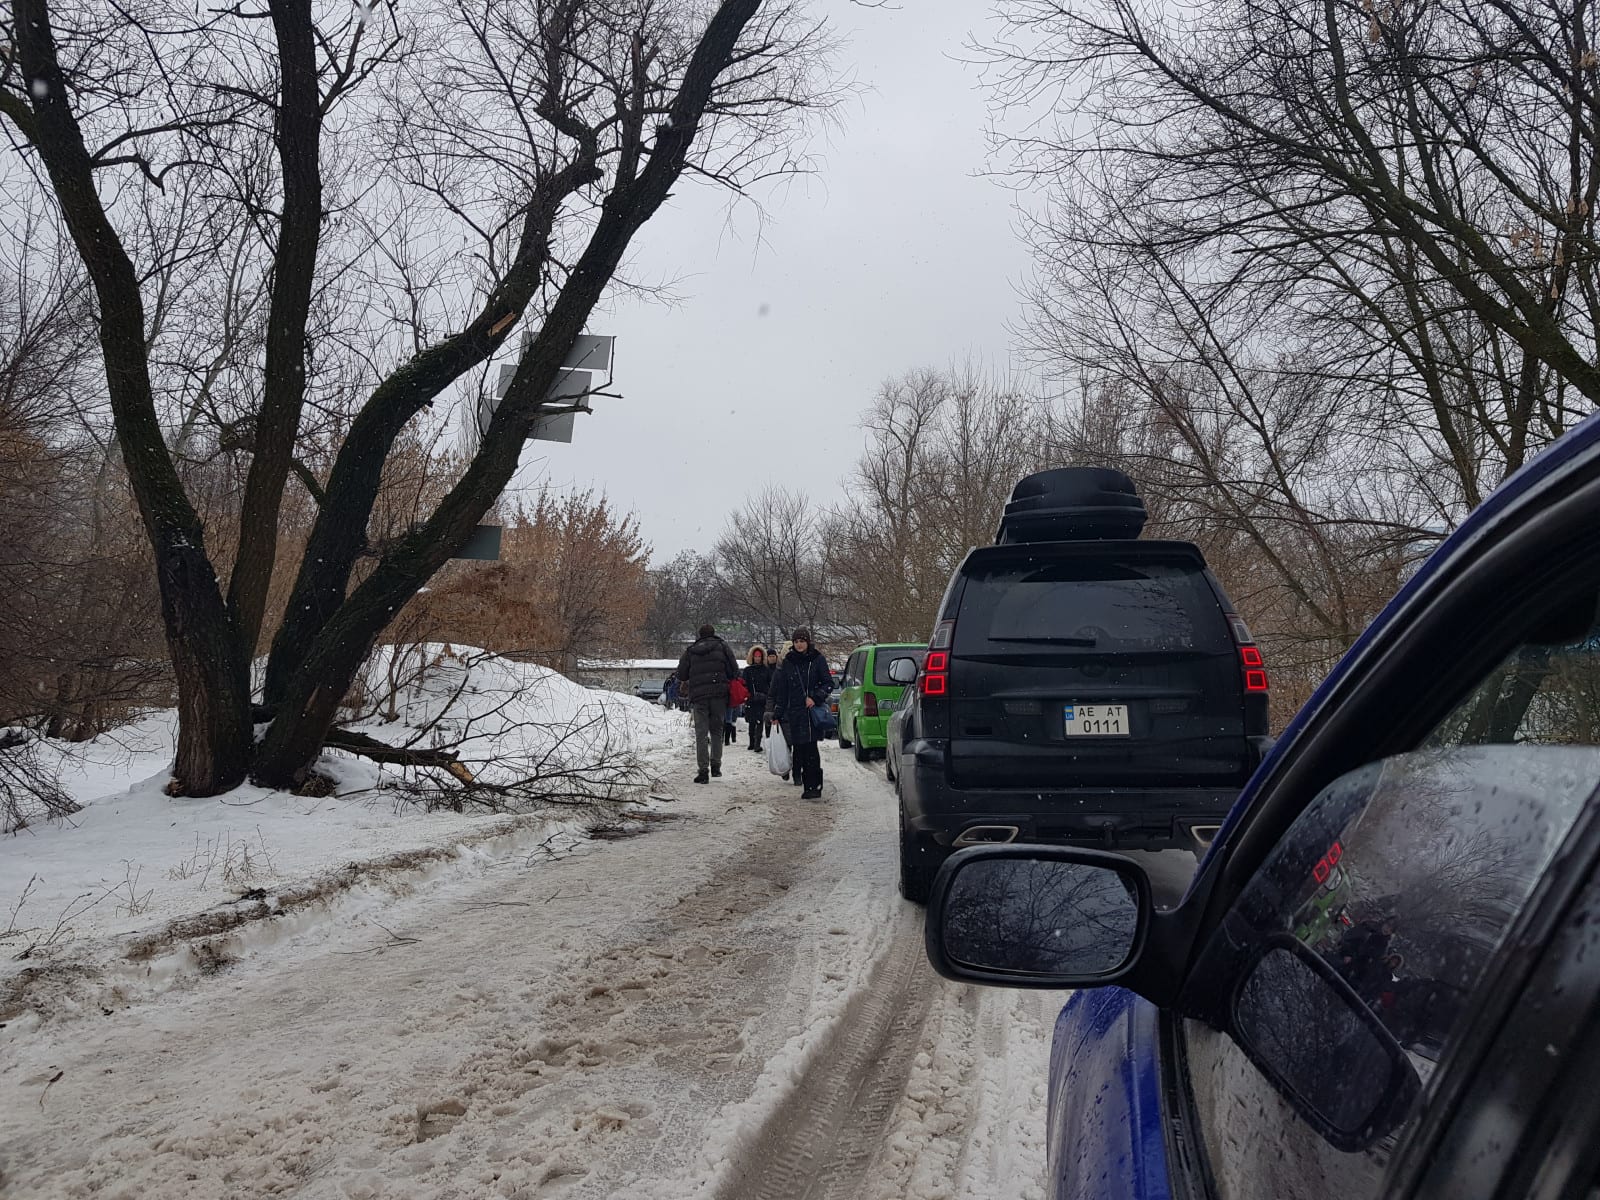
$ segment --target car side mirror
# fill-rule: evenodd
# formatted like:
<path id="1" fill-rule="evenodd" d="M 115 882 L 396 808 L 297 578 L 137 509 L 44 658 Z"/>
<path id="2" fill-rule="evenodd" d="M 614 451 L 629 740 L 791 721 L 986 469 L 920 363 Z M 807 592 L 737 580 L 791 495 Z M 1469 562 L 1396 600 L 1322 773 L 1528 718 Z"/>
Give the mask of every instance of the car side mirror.
<path id="1" fill-rule="evenodd" d="M 916 662 L 913 658 L 903 656 L 892 659 L 888 668 L 889 677 L 894 683 L 903 685 L 915 682 L 918 668 Z"/>
<path id="2" fill-rule="evenodd" d="M 1404 1049 L 1329 962 L 1288 933 L 1275 933 L 1265 938 L 1254 961 L 1243 971 L 1231 1005 L 1230 1032 L 1236 1043 L 1302 1117 L 1334 1147 L 1347 1151 L 1365 1150 L 1405 1120 L 1421 1090 L 1420 1078 Z"/>
<path id="3" fill-rule="evenodd" d="M 946 978 L 979 983 L 1048 988 L 1099 986 L 1118 982 L 1138 959 L 1153 908 L 1148 879 L 1136 863 L 1119 855 L 1084 848 L 1009 844 L 960 850 L 943 864 L 931 889 L 925 927 L 926 950 L 933 967 Z"/>

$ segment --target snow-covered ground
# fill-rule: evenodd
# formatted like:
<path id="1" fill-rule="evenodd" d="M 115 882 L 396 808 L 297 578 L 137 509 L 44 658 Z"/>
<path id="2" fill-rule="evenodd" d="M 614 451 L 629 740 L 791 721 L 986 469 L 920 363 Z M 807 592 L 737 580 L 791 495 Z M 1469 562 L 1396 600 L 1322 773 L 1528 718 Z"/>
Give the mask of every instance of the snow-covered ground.
<path id="1" fill-rule="evenodd" d="M 45 743 L 42 756 L 60 769 L 63 786 L 83 808 L 64 823 L 38 822 L 0 840 L 0 996 L 7 978 L 29 967 L 114 953 L 111 943 L 162 929 L 175 919 L 249 905 L 293 885 L 307 891 L 354 865 L 398 858 L 433 862 L 436 871 L 454 859 L 522 853 L 537 844 L 551 850 L 575 844 L 594 815 L 555 809 L 517 817 L 428 812 L 385 787 L 389 771 L 361 758 L 328 754 L 317 768 L 337 785 L 333 794 L 313 799 L 246 786 L 212 799 L 171 798 L 165 792 L 173 752 L 174 714 L 164 711 L 85 745 Z M 407 689 L 394 722 L 375 715 L 354 727 L 391 742 L 402 742 L 428 727 L 426 747 L 447 738 L 479 777 L 509 777 L 539 769 L 554 776 L 576 766 L 583 778 L 558 785 L 648 782 L 650 765 L 685 729 L 686 718 L 633 697 L 583 688 L 550 670 L 466 651 L 445 655 L 435 646 L 429 656 L 437 661 L 418 685 Z M 602 760 L 612 765 L 599 772 L 586 767 Z"/>
<path id="2" fill-rule="evenodd" d="M 9 1197 L 613 1197 L 634 1200 L 836 1197 L 1029 1197 L 1043 1194 L 1044 1080 L 1049 1030 L 1062 996 L 972 989 L 935 978 L 921 954 L 921 912 L 895 894 L 894 800 L 880 770 L 825 747 L 826 799 L 808 804 L 743 747 L 728 747 L 725 778 L 695 787 L 682 715 L 660 714 L 671 749 L 652 745 L 669 791 L 621 840 L 569 842 L 558 855 L 512 851 L 463 855 L 405 885 L 377 881 L 261 936 L 236 935 L 214 961 L 179 973 L 163 991 L 113 990 L 81 978 L 68 991 L 96 999 L 46 1021 L 12 1015 L 0 1033 L 0 1192 Z M 266 839 L 299 844 L 286 828 L 309 802 L 258 798 L 253 808 L 283 807 Z M 62 838 L 93 830 L 94 804 Z"/>

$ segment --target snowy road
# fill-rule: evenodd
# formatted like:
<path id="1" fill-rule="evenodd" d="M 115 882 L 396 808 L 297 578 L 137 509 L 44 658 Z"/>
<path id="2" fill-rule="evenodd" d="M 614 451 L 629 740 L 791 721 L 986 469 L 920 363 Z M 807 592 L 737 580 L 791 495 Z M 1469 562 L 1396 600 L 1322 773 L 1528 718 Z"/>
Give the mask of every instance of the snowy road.
<path id="1" fill-rule="evenodd" d="M 52 1022 L 0 1042 L 0 1192 L 9 1197 L 148 1196 L 781 1198 L 1028 1197 L 1041 1194 L 1045 1057 L 1059 995 L 971 989 L 935 978 L 921 953 L 921 913 L 895 894 L 894 803 L 880 771 L 829 747 L 826 800 L 808 804 L 745 749 L 729 747 L 726 777 L 703 789 L 688 783 L 688 758 L 666 764 L 678 799 L 648 835 L 594 845 L 560 861 L 511 861 L 468 877 L 435 880 L 376 910 L 339 910 L 206 976 L 99 1017 Z"/>

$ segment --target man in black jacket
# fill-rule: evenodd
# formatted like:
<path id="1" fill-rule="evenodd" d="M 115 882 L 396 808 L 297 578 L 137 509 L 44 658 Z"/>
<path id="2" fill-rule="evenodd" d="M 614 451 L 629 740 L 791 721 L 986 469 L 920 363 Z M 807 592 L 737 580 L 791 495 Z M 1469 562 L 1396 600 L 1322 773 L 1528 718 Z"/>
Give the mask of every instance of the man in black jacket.
<path id="1" fill-rule="evenodd" d="M 682 692 L 688 697 L 693 713 L 698 771 L 694 782 L 704 784 L 708 782 L 708 769 L 711 776 L 721 776 L 724 725 L 728 702 L 728 684 L 739 672 L 736 657 L 726 642 L 715 634 L 714 627 L 708 623 L 700 627 L 697 640 L 686 649 L 679 662 L 678 673 Z"/>
<path id="2" fill-rule="evenodd" d="M 766 664 L 764 649 L 758 645 L 752 645 L 747 653 L 747 664 L 741 676 L 750 693 L 744 711 L 749 727 L 749 749 L 758 752 L 762 749 L 763 729 L 765 722 L 765 712 L 774 669 Z"/>
<path id="3" fill-rule="evenodd" d="M 833 686 L 832 674 L 824 657 L 811 642 L 808 627 L 794 630 L 791 649 L 785 657 L 772 684 L 772 707 L 774 718 L 781 726 L 792 755 L 792 769 L 804 785 L 802 799 L 819 799 L 822 793 L 823 777 L 815 723 L 810 713 L 819 705 L 825 705 Z"/>

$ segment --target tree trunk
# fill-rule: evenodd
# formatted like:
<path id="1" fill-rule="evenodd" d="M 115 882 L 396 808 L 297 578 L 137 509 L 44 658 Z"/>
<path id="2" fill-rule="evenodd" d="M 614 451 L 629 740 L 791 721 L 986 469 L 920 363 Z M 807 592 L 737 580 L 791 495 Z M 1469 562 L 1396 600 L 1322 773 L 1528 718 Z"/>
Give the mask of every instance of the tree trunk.
<path id="1" fill-rule="evenodd" d="M 264 393 L 255 424 L 251 460 L 241 511 L 237 551 L 228 596 L 230 613 L 250 654 L 255 653 L 276 557 L 278 519 L 285 483 L 292 462 L 306 389 L 306 330 L 312 299 L 321 227 L 321 185 L 319 155 L 321 116 L 314 22 L 309 0 L 271 0 L 269 5 L 278 43 L 281 86 L 276 137 L 283 177 L 283 206 L 274 261 L 270 309 L 266 326 Z"/>
<path id="2" fill-rule="evenodd" d="M 44 0 L 13 0 L 14 29 L 33 108 L 31 137 L 48 172 L 69 232 L 93 282 L 100 310 L 99 332 L 118 443 L 155 558 L 166 637 L 178 684 L 179 736 L 174 772 L 178 792 L 202 797 L 228 790 L 245 778 L 253 740 L 250 712 L 248 652 L 242 649 L 204 545 L 203 528 L 171 461 L 156 412 L 148 365 L 144 308 L 135 269 L 107 216 L 95 188 L 91 160 L 69 103 Z"/>

